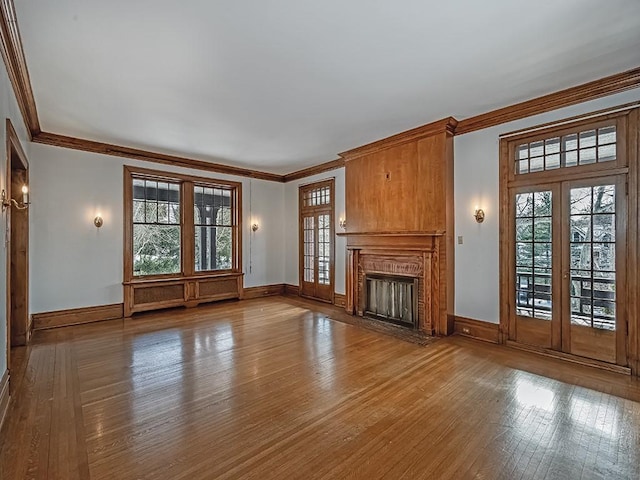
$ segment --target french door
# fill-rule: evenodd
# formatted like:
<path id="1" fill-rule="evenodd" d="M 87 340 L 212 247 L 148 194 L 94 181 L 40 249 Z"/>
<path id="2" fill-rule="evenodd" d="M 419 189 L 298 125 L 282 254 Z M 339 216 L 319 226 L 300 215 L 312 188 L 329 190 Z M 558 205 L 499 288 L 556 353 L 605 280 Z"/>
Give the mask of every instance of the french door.
<path id="1" fill-rule="evenodd" d="M 518 187 L 510 189 L 511 205 L 510 215 L 513 238 L 511 255 L 513 288 L 510 302 L 509 339 L 521 343 L 622 365 L 626 364 L 626 266 L 625 259 L 626 237 L 626 174 L 577 180 L 553 182 L 532 187 Z"/>
<path id="2" fill-rule="evenodd" d="M 334 181 L 333 179 L 300 187 L 300 243 L 299 247 L 300 271 L 300 295 L 332 303 L 334 298 Z"/>

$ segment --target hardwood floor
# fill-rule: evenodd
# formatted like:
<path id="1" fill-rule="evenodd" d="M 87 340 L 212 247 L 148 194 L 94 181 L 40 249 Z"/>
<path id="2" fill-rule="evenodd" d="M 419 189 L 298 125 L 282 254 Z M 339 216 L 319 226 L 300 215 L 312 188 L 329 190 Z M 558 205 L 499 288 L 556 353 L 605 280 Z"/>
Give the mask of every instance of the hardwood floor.
<path id="1" fill-rule="evenodd" d="M 640 478 L 640 380 L 455 336 L 422 346 L 326 318 L 342 315 L 337 308 L 286 297 L 273 297 L 144 315 L 129 321 L 117 320 L 37 332 L 30 346 L 12 351 L 12 404 L 0 438 L 0 479 L 311 479 L 421 479 Z"/>

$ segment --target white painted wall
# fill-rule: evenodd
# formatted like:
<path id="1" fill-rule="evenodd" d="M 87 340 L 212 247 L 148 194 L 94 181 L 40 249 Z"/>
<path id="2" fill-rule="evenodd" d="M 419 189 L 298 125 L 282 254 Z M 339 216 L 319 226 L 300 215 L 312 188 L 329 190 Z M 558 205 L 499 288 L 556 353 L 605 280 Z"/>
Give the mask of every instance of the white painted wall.
<path id="1" fill-rule="evenodd" d="M 513 131 L 640 100 L 640 88 L 630 91 L 517 121 L 454 137 L 455 170 L 454 174 L 456 255 L 455 315 L 462 316 L 493 323 L 499 322 L 499 192 L 499 135 Z M 472 215 L 476 204 L 485 210 L 486 217 L 484 223 L 478 225 Z M 457 236 L 463 236 L 463 245 L 457 245 Z"/>
<path id="2" fill-rule="evenodd" d="M 32 144 L 29 152 L 31 168 L 31 225 L 30 230 L 31 252 L 31 313 L 123 302 L 123 164 L 241 182 L 243 186 L 243 258 L 246 287 L 284 282 L 284 264 L 283 219 L 284 201 L 282 184 L 150 163 L 36 144 Z M 92 223 L 97 211 L 103 214 L 104 224 L 99 230 Z M 250 229 L 253 218 L 260 224 L 259 230 L 253 234 Z"/>
<path id="3" fill-rule="evenodd" d="M 6 169 L 7 165 L 6 138 L 6 118 L 10 119 L 23 146 L 28 156 L 28 135 L 3 62 L 0 71 L 0 140 L 0 186 L 0 190 L 6 188 Z M 6 360 L 8 347 L 7 340 L 7 331 L 6 300 L 7 293 L 6 282 L 6 273 L 7 269 L 6 260 L 6 244 L 4 240 L 0 242 L 2 246 L 0 253 L 0 350 L 0 378 L 7 368 Z M 6 222 L 7 218 L 6 213 L 1 213 L 0 232 L 2 240 L 7 238 Z"/>
<path id="4" fill-rule="evenodd" d="M 298 226 L 299 221 L 298 198 L 299 186 L 331 178 L 335 178 L 335 233 L 343 232 L 338 223 L 340 218 L 345 218 L 345 169 L 341 168 L 313 176 L 297 181 L 286 183 L 284 189 L 284 202 L 285 208 L 284 215 L 286 227 L 284 231 L 285 236 L 284 240 L 286 252 L 285 277 L 285 283 L 293 285 L 299 285 Z M 346 237 L 335 236 L 335 293 L 345 294 Z"/>

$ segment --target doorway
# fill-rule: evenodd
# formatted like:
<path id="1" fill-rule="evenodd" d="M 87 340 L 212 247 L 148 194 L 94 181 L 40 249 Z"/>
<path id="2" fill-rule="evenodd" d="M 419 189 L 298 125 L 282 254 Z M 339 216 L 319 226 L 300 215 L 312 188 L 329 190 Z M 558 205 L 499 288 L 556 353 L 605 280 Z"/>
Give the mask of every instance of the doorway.
<path id="1" fill-rule="evenodd" d="M 323 181 L 299 187 L 299 275 L 300 295 L 327 302 L 333 303 L 334 297 L 334 179 Z"/>
<path id="2" fill-rule="evenodd" d="M 629 239 L 632 234 L 628 182 L 636 161 L 627 148 L 629 112 L 623 111 L 598 118 L 592 118 L 503 139 L 501 145 L 501 162 L 508 175 L 503 184 L 503 226 L 501 260 L 503 267 L 502 296 L 506 305 L 501 322 L 508 342 L 624 367 L 629 365 L 628 339 L 630 322 L 628 296 L 630 267 L 626 260 L 630 258 Z"/>
<path id="3" fill-rule="evenodd" d="M 28 161 L 14 128 L 9 119 L 6 119 L 6 148 L 7 154 L 6 177 L 6 187 L 4 191 L 3 203 L 6 225 L 6 287 L 7 291 L 6 304 L 7 330 L 7 365 L 10 370 L 10 354 L 11 348 L 26 345 L 30 338 L 29 303 L 28 299 L 29 283 L 29 217 L 28 198 L 29 178 Z"/>

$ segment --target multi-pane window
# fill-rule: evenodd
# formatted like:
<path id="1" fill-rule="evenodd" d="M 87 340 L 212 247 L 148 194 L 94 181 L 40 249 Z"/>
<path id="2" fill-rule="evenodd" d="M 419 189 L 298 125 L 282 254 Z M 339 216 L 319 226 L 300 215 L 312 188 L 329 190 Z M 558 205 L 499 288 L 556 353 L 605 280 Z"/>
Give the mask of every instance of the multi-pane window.
<path id="1" fill-rule="evenodd" d="M 170 274 L 180 272 L 181 268 L 181 233 L 180 210 L 181 202 L 180 183 L 139 178 L 133 178 L 133 203 L 132 207 L 133 229 L 133 271 L 134 275 Z"/>
<path id="2" fill-rule="evenodd" d="M 317 216 L 318 220 L 318 283 L 324 285 L 330 285 L 330 271 L 331 249 L 331 245 L 330 214 L 321 214 Z"/>
<path id="3" fill-rule="evenodd" d="M 155 275 L 172 276 L 238 271 L 240 267 L 239 256 L 239 206 L 240 184 L 231 182 L 209 181 L 202 178 L 126 167 L 128 185 L 125 196 L 127 202 L 126 217 L 127 255 L 131 256 L 129 268 L 125 268 L 125 279 Z"/>
<path id="4" fill-rule="evenodd" d="M 517 194 L 515 198 L 515 224 L 516 310 L 519 315 L 547 320 L 551 320 L 552 299 L 552 191 L 537 191 L 528 193 Z"/>
<path id="5" fill-rule="evenodd" d="M 233 252 L 232 244 L 233 242 L 232 187 L 211 187 L 196 185 L 194 189 L 194 215 L 195 237 L 195 271 L 227 270 L 232 268 Z"/>
<path id="6" fill-rule="evenodd" d="M 602 163 L 616 160 L 616 144 L 617 138 L 615 125 L 609 125 L 601 128 L 569 133 L 565 135 L 523 143 L 517 146 L 515 154 L 515 174 L 521 174 L 532 173 L 563 168 Z"/>
<path id="7" fill-rule="evenodd" d="M 321 187 L 305 190 L 303 194 L 303 207 L 312 207 L 331 204 L 331 189 L 329 185 Z"/>
<path id="8" fill-rule="evenodd" d="M 616 294 L 616 267 L 615 263 L 616 217 L 616 185 L 599 185 L 570 189 L 570 230 L 571 294 L 571 323 L 609 330 L 615 330 Z"/>
<path id="9" fill-rule="evenodd" d="M 308 216 L 303 218 L 303 256 L 304 266 L 303 264 L 304 281 L 309 282 L 314 282 L 315 276 L 315 222 L 316 216 Z"/>

